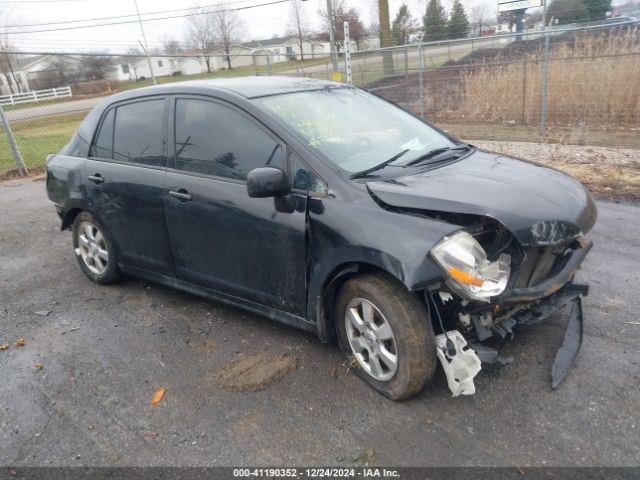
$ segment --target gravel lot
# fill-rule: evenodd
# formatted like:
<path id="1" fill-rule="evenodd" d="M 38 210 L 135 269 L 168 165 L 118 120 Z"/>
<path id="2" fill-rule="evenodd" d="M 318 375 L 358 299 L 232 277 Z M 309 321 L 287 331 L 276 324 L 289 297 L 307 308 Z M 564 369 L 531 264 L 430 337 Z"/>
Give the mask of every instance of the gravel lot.
<path id="1" fill-rule="evenodd" d="M 547 322 L 517 334 L 513 341 L 504 343 L 503 353 L 514 356 L 514 363 L 496 372 L 481 372 L 476 381 L 477 395 L 452 399 L 442 373 L 428 390 L 411 401 L 396 404 L 378 395 L 344 369 L 336 345 L 323 345 L 313 336 L 244 312 L 132 278 L 110 287 L 95 286 L 82 276 L 72 252 L 70 232 L 59 232 L 59 222 L 40 181 L 16 180 L 0 184 L 0 344 L 7 342 L 10 348 L 0 352 L 0 465 L 139 465 L 354 465 L 369 459 L 376 465 L 498 465 L 523 467 L 530 465 L 639 465 L 640 339 L 638 286 L 640 266 L 640 206 L 600 202 L 600 219 L 592 236 L 595 246 L 578 277 L 592 284 L 592 294 L 585 299 L 586 330 L 582 350 L 570 375 L 556 392 L 549 388 L 549 368 L 564 333 L 565 317 L 557 314 Z M 238 377 L 240 362 L 263 362 L 267 359 L 277 366 L 275 374 L 260 372 L 260 382 Z M 151 397 L 161 387 L 166 392 L 157 405 L 151 405 Z M 22 337 L 26 345 L 14 345 Z"/>
<path id="2" fill-rule="evenodd" d="M 556 168 L 577 178 L 598 196 L 613 199 L 640 199 L 640 150 L 632 149 L 555 144 L 545 144 L 522 142 L 472 141 L 472 143 L 483 149 L 530 160 Z"/>

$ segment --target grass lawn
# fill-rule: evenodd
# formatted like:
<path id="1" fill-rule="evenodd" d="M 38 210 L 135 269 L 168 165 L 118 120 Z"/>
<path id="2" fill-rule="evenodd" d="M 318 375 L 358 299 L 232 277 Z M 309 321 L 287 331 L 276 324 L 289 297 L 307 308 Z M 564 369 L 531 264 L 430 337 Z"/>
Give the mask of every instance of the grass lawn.
<path id="1" fill-rule="evenodd" d="M 12 129 L 27 168 L 43 168 L 47 154 L 58 152 L 69 140 L 78 127 L 87 112 L 53 116 L 42 118 L 11 122 Z M 11 150 L 5 135 L 0 133 L 0 174 L 15 168 Z"/>
<path id="2" fill-rule="evenodd" d="M 205 73 L 173 77 L 169 77 L 165 76 L 156 78 L 158 84 L 194 80 L 207 79 L 262 75 L 268 75 L 269 69 L 267 65 L 259 66 L 247 66 L 234 68 L 230 70 L 221 70 L 209 73 Z M 279 73 L 313 66 L 322 65 L 330 61 L 325 57 L 321 58 L 300 61 L 279 62 L 271 65 L 271 73 L 275 75 Z M 148 78 L 141 81 L 128 81 L 120 82 L 116 91 L 123 91 L 153 85 L 152 79 Z"/>

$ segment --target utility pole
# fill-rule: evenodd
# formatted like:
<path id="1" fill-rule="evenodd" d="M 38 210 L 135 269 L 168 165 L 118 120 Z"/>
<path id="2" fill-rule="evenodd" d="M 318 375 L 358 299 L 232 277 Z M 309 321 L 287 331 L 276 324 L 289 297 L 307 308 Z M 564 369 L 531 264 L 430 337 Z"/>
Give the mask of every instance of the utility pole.
<path id="1" fill-rule="evenodd" d="M 543 21 L 544 43 L 543 69 L 542 90 L 541 94 L 540 133 L 541 141 L 544 141 L 546 133 L 547 102 L 549 66 L 549 35 L 547 23 L 547 0 L 544 0 L 543 11 Z"/>
<path id="2" fill-rule="evenodd" d="M 389 4 L 388 0 L 378 0 L 379 19 L 380 31 L 380 44 L 381 48 L 390 47 L 392 42 L 391 41 L 390 19 L 389 8 Z M 391 74 L 394 72 L 393 57 L 393 53 L 390 51 L 383 51 L 382 53 L 383 59 L 383 69 L 385 74 Z"/>
<path id="3" fill-rule="evenodd" d="M 330 36 L 330 45 L 332 64 L 332 68 L 334 72 L 338 72 L 338 62 L 337 51 L 335 41 L 334 25 L 333 16 L 333 11 L 332 0 L 326 0 L 327 6 L 327 15 L 329 24 Z"/>
<path id="4" fill-rule="evenodd" d="M 153 83 L 155 85 L 157 84 L 152 63 L 149 55 L 148 46 L 144 30 L 143 25 L 138 6 L 137 0 L 133 0 L 135 7 L 140 27 L 144 44 L 144 46 L 141 46 L 145 52 Z"/>

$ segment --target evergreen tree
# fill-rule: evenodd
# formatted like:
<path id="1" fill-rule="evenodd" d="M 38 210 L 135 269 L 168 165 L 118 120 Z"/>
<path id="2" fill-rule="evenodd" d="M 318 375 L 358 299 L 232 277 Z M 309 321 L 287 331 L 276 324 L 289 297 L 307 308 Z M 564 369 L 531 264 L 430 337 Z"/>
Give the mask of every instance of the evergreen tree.
<path id="1" fill-rule="evenodd" d="M 556 19 L 560 24 L 584 22 L 606 19 L 606 13 L 612 9 L 611 4 L 611 0 L 553 0 L 549 5 L 547 12 L 547 21 L 551 18 Z"/>
<path id="2" fill-rule="evenodd" d="M 606 18 L 606 13 L 612 10 L 611 0 L 585 0 L 584 3 L 588 12 L 590 21 L 599 20 Z"/>
<path id="3" fill-rule="evenodd" d="M 450 18 L 447 27 L 448 37 L 453 39 L 458 38 L 464 38 L 468 35 L 469 29 L 469 22 L 462 4 L 460 0 L 454 0 Z"/>
<path id="4" fill-rule="evenodd" d="M 584 0 L 554 0 L 548 5 L 547 12 L 547 16 L 546 21 L 549 22 L 552 18 L 560 24 L 583 22 L 589 21 L 589 13 L 585 4 Z"/>
<path id="5" fill-rule="evenodd" d="M 424 31 L 425 29 L 424 40 L 427 41 L 444 40 L 447 35 L 447 13 L 439 0 L 429 0 L 427 5 L 426 12 L 424 19 Z"/>
<path id="6" fill-rule="evenodd" d="M 408 43 L 408 37 L 411 30 L 416 27 L 414 19 L 408 9 L 407 4 L 402 4 L 392 24 L 392 37 L 394 45 L 403 45 Z"/>

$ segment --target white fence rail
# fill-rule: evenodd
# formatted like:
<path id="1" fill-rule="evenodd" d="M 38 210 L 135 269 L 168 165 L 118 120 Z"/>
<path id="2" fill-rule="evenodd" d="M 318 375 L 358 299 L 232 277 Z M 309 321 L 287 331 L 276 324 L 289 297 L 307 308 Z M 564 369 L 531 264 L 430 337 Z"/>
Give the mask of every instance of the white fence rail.
<path id="1" fill-rule="evenodd" d="M 23 93 L 4 95 L 0 96 L 0 105 L 12 105 L 53 99 L 67 97 L 72 97 L 71 86 L 33 91 Z"/>

